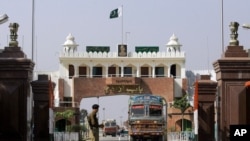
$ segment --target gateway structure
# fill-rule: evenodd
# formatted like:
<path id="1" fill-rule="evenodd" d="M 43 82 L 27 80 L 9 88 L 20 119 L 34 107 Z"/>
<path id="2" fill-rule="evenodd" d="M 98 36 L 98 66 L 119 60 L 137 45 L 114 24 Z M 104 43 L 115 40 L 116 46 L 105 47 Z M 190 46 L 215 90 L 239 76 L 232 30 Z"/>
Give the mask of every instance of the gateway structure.
<path id="1" fill-rule="evenodd" d="M 141 46 L 129 47 L 125 44 L 121 44 L 114 48 L 107 46 L 85 46 L 83 52 L 79 52 L 77 49 L 78 45 L 75 41 L 75 39 L 70 33 L 66 38 L 62 51 L 59 58 L 60 64 L 58 76 L 58 91 L 55 97 L 57 107 L 58 106 L 63 103 L 70 103 L 69 106 L 76 106 L 75 103 L 80 103 L 82 98 L 91 97 L 98 97 L 110 95 L 126 94 L 128 95 L 144 93 L 152 93 L 163 97 L 170 104 L 172 103 L 175 97 L 181 97 L 186 90 L 187 86 L 187 82 L 185 74 L 185 53 L 181 49 L 181 45 L 175 35 L 172 35 L 162 52 L 159 46 Z M 169 117 L 169 120 L 174 120 L 167 125 L 175 127 L 177 120 L 181 121 L 181 117 L 177 114 L 175 119 L 171 109 L 168 110 L 168 114 L 173 115 L 173 119 Z M 186 119 L 192 119 L 189 114 Z M 112 53 L 111 50 L 118 50 Z"/>

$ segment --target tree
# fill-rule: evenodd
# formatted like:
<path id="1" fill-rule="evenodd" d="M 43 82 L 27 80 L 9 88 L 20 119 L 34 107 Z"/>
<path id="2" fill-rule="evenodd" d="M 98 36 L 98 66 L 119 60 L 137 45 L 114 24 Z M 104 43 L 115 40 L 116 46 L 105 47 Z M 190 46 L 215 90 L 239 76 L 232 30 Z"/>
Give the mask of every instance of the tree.
<path id="1" fill-rule="evenodd" d="M 175 108 L 180 110 L 182 115 L 182 132 L 184 128 L 183 124 L 184 126 L 183 121 L 184 123 L 184 114 L 186 110 L 190 107 L 191 107 L 191 106 L 187 98 L 188 95 L 186 93 L 183 97 L 179 98 L 175 98 L 174 100 L 174 104 L 172 106 Z"/>
<path id="2" fill-rule="evenodd" d="M 88 114 L 88 111 L 85 109 L 81 109 L 80 114 L 80 122 L 82 123 L 86 122 L 84 120 Z"/>
<path id="3" fill-rule="evenodd" d="M 69 109 L 70 110 L 66 110 L 62 112 L 56 112 L 56 115 L 54 116 L 59 117 L 63 117 L 61 118 L 65 119 L 65 129 L 66 131 L 67 124 L 67 120 L 73 116 L 74 116 L 75 111 L 74 113 L 74 111 Z"/>

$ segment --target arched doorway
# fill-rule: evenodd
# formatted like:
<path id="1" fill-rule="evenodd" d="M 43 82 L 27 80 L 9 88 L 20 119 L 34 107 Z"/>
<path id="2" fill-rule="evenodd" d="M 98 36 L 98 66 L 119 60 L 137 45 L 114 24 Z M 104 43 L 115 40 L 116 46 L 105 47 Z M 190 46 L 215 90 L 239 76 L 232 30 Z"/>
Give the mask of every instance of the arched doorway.
<path id="1" fill-rule="evenodd" d="M 176 121 L 176 130 L 179 131 L 191 131 L 192 129 L 192 122 L 189 120 L 185 119 L 181 120 L 183 119 L 180 119 Z M 182 127 L 182 120 L 183 122 L 183 130 Z"/>
<path id="2" fill-rule="evenodd" d="M 59 119 L 61 120 L 56 121 L 55 126 L 55 130 L 58 132 L 62 132 L 66 131 L 67 126 L 72 124 L 71 123 L 69 120 L 63 119 Z"/>

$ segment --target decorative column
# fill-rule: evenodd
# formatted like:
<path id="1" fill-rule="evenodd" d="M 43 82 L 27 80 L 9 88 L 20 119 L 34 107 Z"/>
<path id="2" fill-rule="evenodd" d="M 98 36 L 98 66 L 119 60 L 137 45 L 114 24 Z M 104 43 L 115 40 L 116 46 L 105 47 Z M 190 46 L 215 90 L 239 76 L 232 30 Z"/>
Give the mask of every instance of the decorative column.
<path id="1" fill-rule="evenodd" d="M 136 73 L 136 77 L 140 77 L 140 65 L 138 63 Z"/>
<path id="2" fill-rule="evenodd" d="M 49 141 L 49 130 L 48 126 L 44 126 L 44 125 L 48 125 L 50 124 L 49 121 L 54 119 L 49 119 L 50 115 L 49 114 L 49 110 L 51 110 L 54 104 L 53 101 L 54 97 L 53 93 L 55 85 L 55 83 L 52 83 L 48 75 L 39 75 L 37 80 L 31 82 L 32 89 L 34 96 L 34 130 L 33 132 L 34 136 L 34 140 L 37 141 L 43 140 L 47 140 Z M 51 129 L 52 131 L 54 130 L 52 129 Z"/>
<path id="3" fill-rule="evenodd" d="M 214 130 L 215 122 L 214 124 L 215 119 L 214 117 L 215 109 L 214 105 L 217 89 L 217 82 L 210 80 L 210 75 L 201 75 L 201 79 L 198 82 L 198 140 L 201 141 L 215 141 L 215 137 Z"/>
<path id="4" fill-rule="evenodd" d="M 89 66 L 89 77 L 92 78 L 93 76 L 93 65 L 91 61 L 91 64 Z"/>
<path id="5" fill-rule="evenodd" d="M 121 77 L 124 77 L 124 68 L 122 64 L 121 69 Z"/>
<path id="6" fill-rule="evenodd" d="M 119 67 L 116 67 L 116 72 L 115 76 L 118 77 L 119 77 Z"/>
<path id="7" fill-rule="evenodd" d="M 152 77 L 155 78 L 155 65 L 153 65 L 152 68 Z"/>
<path id="8" fill-rule="evenodd" d="M 214 69 L 216 73 L 216 78 L 218 82 L 218 96 L 219 101 L 218 102 L 218 122 L 219 140 L 224 141 L 229 141 L 230 129 L 230 125 L 235 124 L 246 124 L 250 122 L 246 120 L 247 115 L 246 114 L 249 109 L 246 105 L 249 103 L 250 99 L 246 100 L 247 96 L 246 90 L 244 85 L 246 81 L 250 80 L 250 74 L 249 76 L 250 68 L 250 59 L 247 52 L 243 47 L 239 45 L 239 41 L 237 39 L 238 36 L 237 31 L 239 24 L 236 22 L 230 22 L 230 28 L 231 32 L 230 37 L 231 37 L 229 45 L 226 50 L 222 56 L 222 58 L 213 63 Z"/>
<path id="9" fill-rule="evenodd" d="M 105 77 L 108 78 L 108 73 L 109 65 L 107 64 L 105 64 L 105 68 L 106 74 L 105 72 Z"/>
<path id="10" fill-rule="evenodd" d="M 124 77 L 124 65 L 122 60 L 121 67 L 121 77 Z"/>
<path id="11" fill-rule="evenodd" d="M 74 64 L 74 77 L 79 77 L 79 65 L 78 64 Z"/>
<path id="12" fill-rule="evenodd" d="M 168 65 L 167 76 L 170 77 L 171 77 L 170 71 L 171 69 L 171 65 Z"/>
<path id="13" fill-rule="evenodd" d="M 9 46 L 4 48 L 2 52 L 0 52 L 0 116 L 0 141 L 32 141 L 33 112 L 33 95 L 30 88 L 30 82 L 32 81 L 33 77 L 34 62 L 31 60 L 26 58 L 26 56 L 22 50 L 18 45 L 17 36 L 18 38 L 17 32 L 19 27 L 19 23 L 10 23 L 9 27 L 10 29 L 10 39 Z"/>

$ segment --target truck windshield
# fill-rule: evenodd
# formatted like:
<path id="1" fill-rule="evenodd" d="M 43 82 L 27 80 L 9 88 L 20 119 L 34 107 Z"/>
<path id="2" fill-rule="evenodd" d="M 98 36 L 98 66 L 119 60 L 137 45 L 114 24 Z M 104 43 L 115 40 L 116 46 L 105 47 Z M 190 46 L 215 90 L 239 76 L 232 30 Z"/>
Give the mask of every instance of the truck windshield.
<path id="1" fill-rule="evenodd" d="M 112 122 L 111 125 L 112 126 L 116 126 L 116 123 Z"/>
<path id="2" fill-rule="evenodd" d="M 142 105 L 133 105 L 131 109 L 131 115 L 134 116 L 144 116 L 144 106 Z"/>
<path id="3" fill-rule="evenodd" d="M 150 105 L 149 108 L 149 116 L 161 116 L 162 114 L 162 106 L 158 105 Z"/>
<path id="4" fill-rule="evenodd" d="M 112 126 L 116 126 L 116 123 L 114 122 L 106 122 L 105 125 L 107 127 Z"/>
<path id="5" fill-rule="evenodd" d="M 105 126 L 110 126 L 110 124 L 109 123 L 105 123 Z"/>

